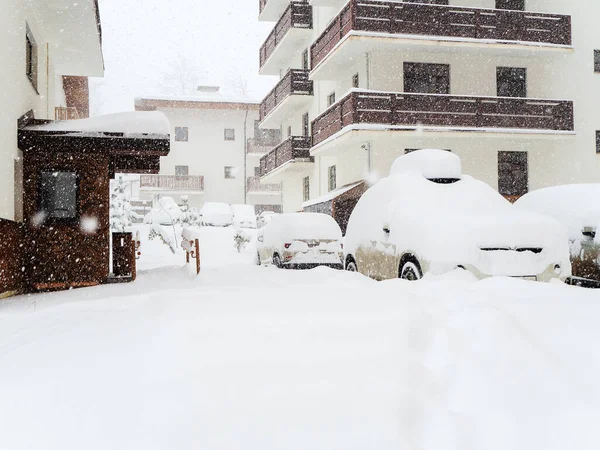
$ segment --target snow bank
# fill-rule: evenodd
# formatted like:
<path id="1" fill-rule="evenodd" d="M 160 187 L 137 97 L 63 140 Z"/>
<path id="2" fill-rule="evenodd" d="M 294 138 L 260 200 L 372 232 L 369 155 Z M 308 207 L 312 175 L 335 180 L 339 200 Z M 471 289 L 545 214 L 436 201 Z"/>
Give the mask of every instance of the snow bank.
<path id="1" fill-rule="evenodd" d="M 390 176 L 395 176 L 410 172 L 418 173 L 428 179 L 460 179 L 462 174 L 461 161 L 459 157 L 451 152 L 437 149 L 424 149 L 415 151 L 396 159 L 392 165 L 390 172 Z"/>
<path id="2" fill-rule="evenodd" d="M 212 226 L 229 226 L 233 224 L 233 213 L 230 205 L 224 203 L 206 202 L 201 210 L 202 220 L 205 225 Z"/>
<path id="3" fill-rule="evenodd" d="M 84 119 L 51 122 L 47 124 L 28 126 L 27 130 L 54 131 L 58 131 L 88 133 L 122 133 L 127 136 L 151 135 L 168 136 L 170 132 L 170 124 L 164 113 L 156 111 L 136 111 L 105 115 Z"/>

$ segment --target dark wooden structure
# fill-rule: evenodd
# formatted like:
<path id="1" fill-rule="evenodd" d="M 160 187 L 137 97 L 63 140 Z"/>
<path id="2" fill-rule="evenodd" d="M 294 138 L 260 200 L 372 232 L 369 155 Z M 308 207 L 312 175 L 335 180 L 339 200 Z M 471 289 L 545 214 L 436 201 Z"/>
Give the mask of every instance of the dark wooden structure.
<path id="1" fill-rule="evenodd" d="M 0 218 L 0 298 L 7 295 L 18 294 L 25 291 L 25 273 L 23 269 L 25 261 L 25 251 L 27 244 L 26 240 L 25 227 L 21 224 Z"/>
<path id="2" fill-rule="evenodd" d="M 201 270 L 201 265 L 200 250 L 199 239 L 194 236 L 189 230 L 184 228 L 182 232 L 182 241 L 181 246 L 186 252 L 186 264 L 190 264 L 190 259 L 193 258 L 195 263 L 196 274 L 198 275 Z"/>
<path id="3" fill-rule="evenodd" d="M 317 145 L 349 125 L 372 124 L 415 127 L 424 126 L 449 127 L 472 129 L 484 129 L 488 128 L 574 131 L 574 120 L 573 105 L 572 101 L 530 99 L 501 97 L 485 97 L 400 93 L 358 92 L 350 93 L 318 117 L 312 123 L 312 133 L 313 145 Z"/>
<path id="4" fill-rule="evenodd" d="M 570 16 L 495 9 L 471 8 L 434 4 L 399 2 L 389 2 L 374 0 L 351 0 L 332 21 L 311 47 L 311 67 L 314 69 L 346 35 L 353 31 L 379 33 L 390 35 L 409 35 L 488 40 L 501 43 L 533 43 L 570 46 L 572 42 L 571 21 Z"/>
<path id="5" fill-rule="evenodd" d="M 304 208 L 304 212 L 310 212 L 327 214 L 332 216 L 336 221 L 345 235 L 349 219 L 358 201 L 368 188 L 366 181 L 361 183 L 355 183 L 339 188 L 339 194 L 322 202 L 313 204 Z"/>
<path id="6" fill-rule="evenodd" d="M 263 121 L 268 114 L 280 104 L 285 99 L 291 95 L 302 95 L 313 96 L 313 81 L 309 79 L 309 72 L 305 70 L 290 69 L 287 73 L 281 80 L 265 98 L 261 103 L 260 108 L 260 121 Z"/>
<path id="7" fill-rule="evenodd" d="M 204 176 L 186 175 L 142 175 L 140 178 L 140 188 L 149 188 L 171 190 L 200 191 L 198 192 L 204 191 Z"/>
<path id="8" fill-rule="evenodd" d="M 78 131 L 47 131 L 30 127 L 48 121 L 34 121 L 30 115 L 21 121 L 18 135 L 19 146 L 23 153 L 23 191 L 24 221 L 21 234 L 15 229 L 12 233 L 25 244 L 21 253 L 24 277 L 22 290 L 29 291 L 61 289 L 95 285 L 107 282 L 109 278 L 110 244 L 109 206 L 110 202 L 110 179 L 117 173 L 157 173 L 159 169 L 159 158 L 169 153 L 170 139 L 168 135 L 158 137 L 153 135 L 129 137 L 121 133 L 85 133 Z M 67 172 L 76 174 L 76 215 L 67 219 L 45 218 L 43 208 L 42 182 L 44 175 L 53 172 Z M 131 244 L 131 235 L 127 249 L 129 261 L 135 261 L 135 243 Z M 134 274 L 129 266 L 128 271 Z"/>
<path id="9" fill-rule="evenodd" d="M 313 25 L 312 6 L 306 2 L 292 1 L 263 44 L 260 49 L 260 67 L 263 67 L 267 60 L 273 53 L 281 41 L 290 30 L 294 28 L 303 29 L 312 29 Z"/>
<path id="10" fill-rule="evenodd" d="M 280 167 L 287 162 L 297 160 L 313 162 L 314 158 L 310 156 L 311 142 L 311 138 L 308 136 L 292 136 L 284 141 L 260 159 L 260 176 L 263 176 Z"/>

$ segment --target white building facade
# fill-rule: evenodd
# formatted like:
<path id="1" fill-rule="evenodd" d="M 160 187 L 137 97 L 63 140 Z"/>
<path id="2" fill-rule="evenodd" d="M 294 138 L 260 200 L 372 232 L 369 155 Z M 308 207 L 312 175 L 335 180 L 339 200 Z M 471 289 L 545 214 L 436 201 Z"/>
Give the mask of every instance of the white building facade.
<path id="1" fill-rule="evenodd" d="M 259 103 L 228 99 L 214 91 L 213 95 L 182 99 L 170 98 L 136 98 L 136 110 L 157 110 L 165 113 L 171 124 L 171 150 L 169 156 L 162 158 L 160 175 L 144 175 L 140 177 L 140 200 L 155 200 L 163 196 L 173 197 L 176 202 L 181 203 L 181 196 L 187 196 L 192 207 L 201 208 L 205 202 L 221 202 L 231 204 L 254 204 L 257 213 L 266 210 L 281 211 L 281 186 L 277 184 L 260 183 L 258 169 L 260 160 L 279 139 L 279 133 L 272 134 L 272 130 L 262 131 L 258 128 Z"/>
<path id="2" fill-rule="evenodd" d="M 588 0 L 584 5 L 558 0 L 436 0 L 417 3 L 371 0 L 314 0 L 303 2 L 260 0 L 260 20 L 277 22 L 260 51 L 260 73 L 281 76 L 281 80 L 261 104 L 261 127 L 281 129 L 284 141 L 261 160 L 261 181 L 269 183 L 283 183 L 283 211 L 301 211 L 304 203 L 356 182 L 386 176 L 394 159 L 407 152 L 424 148 L 442 148 L 457 153 L 462 159 L 464 172 L 483 180 L 512 200 L 530 190 L 563 183 L 600 182 L 600 118 L 596 106 L 600 93 L 600 30 L 594 23 L 595 12 L 600 12 L 600 5 Z"/>
<path id="3" fill-rule="evenodd" d="M 99 13 L 96 0 L 84 0 L 76 3 L 60 0 L 53 1 L 37 0 L 25 2 L 21 0 L 5 0 L 0 15 L 0 34 L 2 41 L 0 48 L 0 59 L 2 66 L 0 77 L 0 191 L 0 219 L 22 221 L 22 194 L 21 157 L 17 141 L 19 119 L 32 110 L 35 119 L 73 118 L 87 115 L 88 105 L 77 111 L 72 102 L 87 104 L 87 80 L 80 77 L 96 76 L 100 77 L 104 74 Z M 72 92 L 65 92 L 67 83 L 73 88 Z"/>

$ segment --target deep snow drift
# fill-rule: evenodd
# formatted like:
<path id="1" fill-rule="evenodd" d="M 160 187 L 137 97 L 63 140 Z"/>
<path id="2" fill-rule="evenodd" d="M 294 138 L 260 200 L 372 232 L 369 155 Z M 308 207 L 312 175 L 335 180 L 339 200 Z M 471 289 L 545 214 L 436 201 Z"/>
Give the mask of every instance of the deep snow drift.
<path id="1" fill-rule="evenodd" d="M 140 275 L 136 283 L 16 298 L 0 303 L 0 449 L 144 449 L 277 450 L 387 449 L 468 450 L 597 449 L 600 445 L 599 341 L 600 294 L 573 287 L 497 278 L 478 282 L 461 272 L 413 283 L 397 280 L 378 283 L 356 274 L 322 269 L 300 272 L 253 266 L 254 246 L 239 255 L 233 247 L 233 229 L 204 229 L 200 231 L 203 272 L 195 280 L 182 268 L 183 254 L 172 255 L 162 243 L 144 244 L 146 265 L 156 267 Z"/>

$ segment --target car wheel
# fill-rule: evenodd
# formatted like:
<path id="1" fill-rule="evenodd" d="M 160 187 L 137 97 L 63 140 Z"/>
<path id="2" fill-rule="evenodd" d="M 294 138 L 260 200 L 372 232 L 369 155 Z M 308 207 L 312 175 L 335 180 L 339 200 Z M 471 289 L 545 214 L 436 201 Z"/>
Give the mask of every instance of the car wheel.
<path id="1" fill-rule="evenodd" d="M 405 280 L 412 281 L 416 281 L 422 278 L 421 270 L 417 264 L 411 261 L 407 261 L 409 262 L 404 263 L 400 272 L 400 278 Z"/>
<path id="2" fill-rule="evenodd" d="M 278 254 L 274 254 L 273 257 L 273 265 L 274 265 L 278 268 L 282 268 L 282 262 L 280 257 Z"/>
<path id="3" fill-rule="evenodd" d="M 346 271 L 353 272 L 358 272 L 358 270 L 356 262 L 353 260 L 349 260 L 346 265 Z"/>

